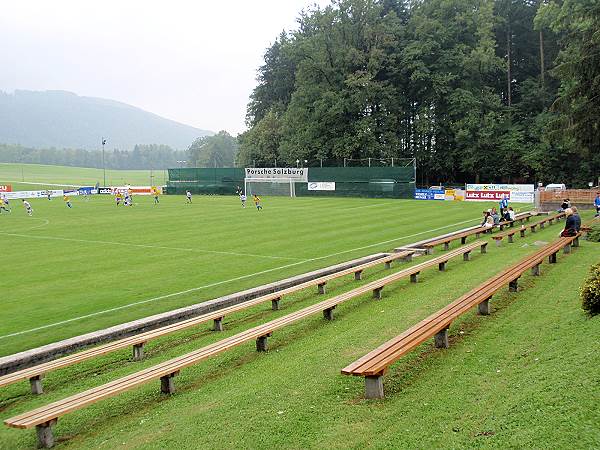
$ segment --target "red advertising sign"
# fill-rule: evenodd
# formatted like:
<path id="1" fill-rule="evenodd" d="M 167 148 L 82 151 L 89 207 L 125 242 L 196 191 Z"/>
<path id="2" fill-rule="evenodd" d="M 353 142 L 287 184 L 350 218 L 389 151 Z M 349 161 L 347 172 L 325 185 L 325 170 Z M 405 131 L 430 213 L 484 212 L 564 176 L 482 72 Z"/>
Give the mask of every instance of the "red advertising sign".
<path id="1" fill-rule="evenodd" d="M 500 201 L 505 195 L 510 201 L 510 191 L 472 191 L 466 190 L 465 200 L 494 201 Z"/>
<path id="2" fill-rule="evenodd" d="M 0 192 L 12 192 L 12 186 L 10 185 L 0 185 Z"/>

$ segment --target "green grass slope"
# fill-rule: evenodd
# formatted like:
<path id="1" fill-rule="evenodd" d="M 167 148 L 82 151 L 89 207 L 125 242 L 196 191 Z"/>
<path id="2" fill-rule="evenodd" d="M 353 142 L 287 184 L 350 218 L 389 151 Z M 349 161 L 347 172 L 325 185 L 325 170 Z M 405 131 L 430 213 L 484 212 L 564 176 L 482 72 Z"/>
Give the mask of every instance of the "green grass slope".
<path id="1" fill-rule="evenodd" d="M 270 340 L 270 352 L 257 354 L 251 342 L 183 371 L 176 379 L 177 393 L 169 398 L 158 393 L 158 381 L 61 418 L 55 430 L 62 448 L 122 448 L 143 449 L 219 447 L 226 448 L 594 448 L 600 447 L 599 372 L 599 318 L 590 318 L 581 311 L 577 290 L 592 263 L 598 262 L 599 245 L 584 241 L 571 255 L 559 255 L 558 265 L 542 265 L 542 277 L 523 276 L 518 293 L 503 292 L 492 299 L 492 315 L 483 318 L 470 312 L 451 326 L 451 348 L 438 351 L 428 342 L 393 366 L 385 380 L 386 399 L 379 401 L 363 400 L 363 379 L 340 375 L 340 368 L 440 308 L 546 242 L 555 239 L 561 227 L 556 225 L 498 248 L 491 243 L 488 254 L 474 254 L 472 261 L 452 260 L 444 273 L 428 268 L 415 285 L 406 280 L 384 289 L 383 300 L 375 301 L 368 294 L 337 307 L 335 320 L 327 323 L 318 315 L 276 332 Z M 282 310 L 274 312 L 264 305 L 225 319 L 225 332 L 216 334 L 207 326 L 166 337 L 148 345 L 146 361 L 133 362 L 128 350 L 47 375 L 45 396 L 31 397 L 27 382 L 0 390 L 0 420 L 179 355 L 261 323 L 289 313 L 325 298 L 307 290 L 283 300 Z M 35 432 L 0 428 L 0 448 L 15 449 L 35 447 Z M 346 279 L 331 283 L 327 298 L 391 272 L 379 268 L 367 270 L 361 283 Z"/>
<path id="2" fill-rule="evenodd" d="M 61 166 L 26 164 L 0 163 L 0 185 L 11 184 L 14 190 L 33 190 L 44 189 L 46 184 L 59 184 L 83 186 L 93 186 L 97 183 L 104 185 L 104 174 L 102 169 Z M 128 184 L 149 186 L 152 179 L 156 185 L 165 185 L 168 177 L 166 171 L 160 170 L 156 171 L 144 170 L 114 170 L 106 169 L 106 185 L 111 186 L 120 186 Z"/>

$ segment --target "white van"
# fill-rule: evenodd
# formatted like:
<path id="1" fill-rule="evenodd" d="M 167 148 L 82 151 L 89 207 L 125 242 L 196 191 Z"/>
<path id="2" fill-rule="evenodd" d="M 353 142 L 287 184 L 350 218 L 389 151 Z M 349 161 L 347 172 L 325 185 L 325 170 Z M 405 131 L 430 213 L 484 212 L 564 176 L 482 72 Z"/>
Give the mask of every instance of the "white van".
<path id="1" fill-rule="evenodd" d="M 566 188 L 565 184 L 559 183 L 552 183 L 547 185 L 546 185 L 545 189 L 548 191 L 559 191 L 566 190 Z"/>

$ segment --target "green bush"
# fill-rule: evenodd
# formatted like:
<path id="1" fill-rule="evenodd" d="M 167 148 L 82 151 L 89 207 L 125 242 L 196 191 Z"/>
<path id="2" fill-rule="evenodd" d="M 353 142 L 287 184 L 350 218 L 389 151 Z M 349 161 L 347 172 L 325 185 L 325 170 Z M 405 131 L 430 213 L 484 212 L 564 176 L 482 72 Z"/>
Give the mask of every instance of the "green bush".
<path id="1" fill-rule="evenodd" d="M 600 242 L 600 224 L 595 224 L 591 226 L 591 230 L 587 233 L 587 240 L 589 241 L 596 242 Z"/>
<path id="2" fill-rule="evenodd" d="M 590 271 L 590 275 L 586 280 L 580 290 L 580 294 L 582 301 L 582 308 L 592 315 L 600 314 L 600 263 L 591 266 Z"/>

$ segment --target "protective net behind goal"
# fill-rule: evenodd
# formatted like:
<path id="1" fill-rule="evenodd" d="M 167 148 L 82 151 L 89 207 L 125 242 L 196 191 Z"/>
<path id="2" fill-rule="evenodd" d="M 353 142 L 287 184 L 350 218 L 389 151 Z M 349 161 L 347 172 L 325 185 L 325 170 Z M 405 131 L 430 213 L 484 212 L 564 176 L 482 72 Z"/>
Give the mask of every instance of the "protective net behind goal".
<path id="1" fill-rule="evenodd" d="M 266 181 L 263 179 L 245 179 L 245 192 L 248 197 L 255 194 L 261 196 L 282 196 L 295 197 L 295 183 L 289 179 L 270 179 Z"/>

